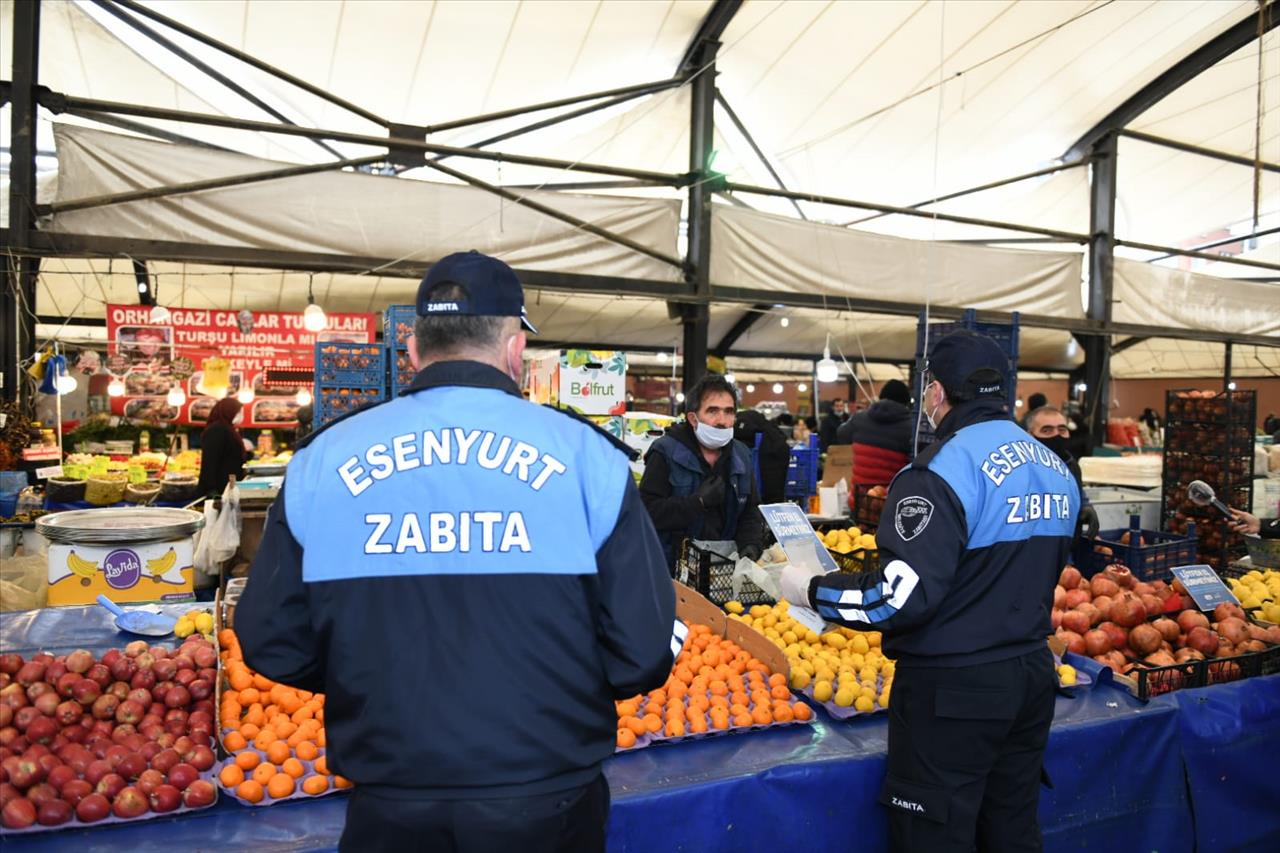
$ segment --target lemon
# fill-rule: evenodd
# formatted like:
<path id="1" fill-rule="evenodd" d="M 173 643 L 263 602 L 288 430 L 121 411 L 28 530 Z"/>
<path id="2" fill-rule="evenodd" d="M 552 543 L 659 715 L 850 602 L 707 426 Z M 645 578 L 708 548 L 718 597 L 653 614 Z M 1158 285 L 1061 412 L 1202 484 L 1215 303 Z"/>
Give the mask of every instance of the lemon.
<path id="1" fill-rule="evenodd" d="M 203 634 L 211 633 L 214 627 L 214 622 L 212 614 L 205 612 L 201 612 L 196 617 L 194 621 L 194 625 L 199 632 Z"/>
<path id="2" fill-rule="evenodd" d="M 803 670 L 795 670 L 791 673 L 790 686 L 794 689 L 801 690 L 810 683 L 810 675 Z"/>
<path id="3" fill-rule="evenodd" d="M 1060 683 L 1064 686 L 1074 686 L 1077 682 L 1077 675 L 1076 671 L 1072 666 L 1064 664 L 1058 668 Z"/>
<path id="4" fill-rule="evenodd" d="M 816 700 L 823 702 L 829 701 L 832 698 L 833 692 L 831 681 L 827 679 L 815 681 L 813 695 Z"/>
<path id="5" fill-rule="evenodd" d="M 855 710 L 865 713 L 873 712 L 874 708 L 873 700 L 865 696 L 860 696 L 854 703 Z"/>
<path id="6" fill-rule="evenodd" d="M 824 642 L 828 645 L 834 648 L 844 648 L 848 642 L 844 636 L 834 632 L 829 632 L 821 636 Z"/>
<path id="7" fill-rule="evenodd" d="M 798 638 L 795 632 L 790 630 L 785 630 L 781 637 L 790 645 L 798 643 Z"/>
<path id="8" fill-rule="evenodd" d="M 860 635 L 853 638 L 850 642 L 850 646 L 854 652 L 865 655 L 869 651 L 870 646 L 866 638 Z"/>
<path id="9" fill-rule="evenodd" d="M 743 604 L 739 601 L 735 600 L 731 600 L 725 603 L 725 610 L 732 614 L 741 614 L 744 610 Z"/>
<path id="10" fill-rule="evenodd" d="M 843 688 L 835 694 L 835 704 L 841 707 L 849 707 L 853 705 L 855 701 L 855 694 L 851 689 Z"/>

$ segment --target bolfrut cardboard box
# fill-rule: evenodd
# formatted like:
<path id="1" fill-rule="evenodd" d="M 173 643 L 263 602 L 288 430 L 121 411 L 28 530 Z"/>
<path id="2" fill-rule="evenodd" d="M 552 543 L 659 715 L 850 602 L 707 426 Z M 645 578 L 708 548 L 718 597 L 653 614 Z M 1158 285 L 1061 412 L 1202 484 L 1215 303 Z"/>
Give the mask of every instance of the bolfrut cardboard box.
<path id="1" fill-rule="evenodd" d="M 617 351 L 562 350 L 558 356 L 547 356 L 532 363 L 528 373 L 528 386 L 530 401 L 570 408 L 583 415 L 618 416 L 625 414 L 626 384 L 626 353 Z"/>
<path id="2" fill-rule="evenodd" d="M 193 600 L 193 537 L 131 545 L 90 545 L 50 544 L 48 551 L 48 606 L 86 605 L 95 603 L 98 595 L 103 594 L 116 603 L 167 602 Z"/>

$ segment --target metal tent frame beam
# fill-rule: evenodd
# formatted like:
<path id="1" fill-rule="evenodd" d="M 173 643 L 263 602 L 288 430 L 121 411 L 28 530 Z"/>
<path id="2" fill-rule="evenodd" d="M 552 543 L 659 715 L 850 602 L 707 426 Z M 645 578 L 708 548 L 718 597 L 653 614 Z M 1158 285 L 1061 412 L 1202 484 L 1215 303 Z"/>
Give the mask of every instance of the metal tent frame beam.
<path id="1" fill-rule="evenodd" d="M 1120 136 L 1138 141 L 1247 167 L 1251 169 L 1256 167 L 1268 172 L 1280 172 L 1280 163 L 1265 161 L 1228 153 L 1143 132 L 1125 129 L 1119 132 Z"/>

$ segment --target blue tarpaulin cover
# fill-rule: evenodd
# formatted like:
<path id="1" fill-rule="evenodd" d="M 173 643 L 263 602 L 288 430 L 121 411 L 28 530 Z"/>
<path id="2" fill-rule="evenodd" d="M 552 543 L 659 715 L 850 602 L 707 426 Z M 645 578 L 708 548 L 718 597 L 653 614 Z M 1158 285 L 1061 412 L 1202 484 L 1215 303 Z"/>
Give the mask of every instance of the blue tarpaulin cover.
<path id="1" fill-rule="evenodd" d="M 1219 851 L 1237 849 L 1275 850 L 1280 833 L 1280 778 L 1273 770 L 1280 748 L 1280 675 L 1165 695 L 1144 704 L 1108 685 L 1059 699 L 1045 763 L 1054 789 L 1042 789 L 1040 814 L 1047 850 Z M 885 763 L 888 724 L 882 714 L 837 724 L 820 713 L 816 725 L 658 746 L 614 757 L 605 766 L 613 797 L 608 839 L 612 853 L 808 850 L 871 851 L 886 849 L 887 821 L 877 797 Z M 136 824 L 5 838 L 5 852 L 111 849 L 163 853 L 204 850 L 334 851 L 344 823 L 346 797 L 338 796 L 253 809 L 223 797 L 211 810 Z M 0 649 L 28 654 L 41 649 L 61 653 L 82 647 L 99 652 L 127 642 L 100 607 L 72 607 L 0 615 Z M 190 605 L 171 605 L 161 609 L 177 615 Z"/>

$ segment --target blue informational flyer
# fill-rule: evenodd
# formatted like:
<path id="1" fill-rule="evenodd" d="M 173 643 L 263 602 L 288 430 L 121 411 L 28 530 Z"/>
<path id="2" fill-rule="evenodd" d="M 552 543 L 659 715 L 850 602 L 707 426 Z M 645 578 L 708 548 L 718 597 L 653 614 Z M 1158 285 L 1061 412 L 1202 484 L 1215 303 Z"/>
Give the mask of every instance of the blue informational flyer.
<path id="1" fill-rule="evenodd" d="M 1197 565 L 1172 568 L 1171 573 L 1180 581 L 1201 611 L 1212 611 L 1218 605 L 1224 603 L 1240 604 L 1238 600 L 1209 565 Z"/>
<path id="2" fill-rule="evenodd" d="M 762 515 L 792 564 L 804 568 L 825 573 L 837 571 L 838 567 L 808 520 L 803 510 L 795 504 L 786 502 L 759 506 Z"/>

